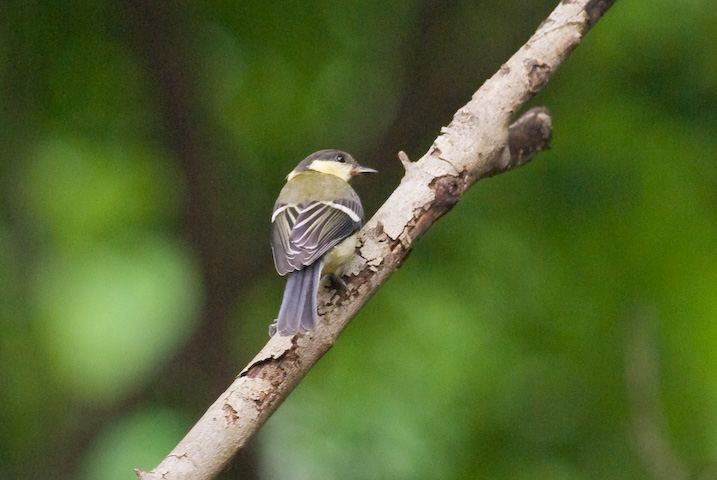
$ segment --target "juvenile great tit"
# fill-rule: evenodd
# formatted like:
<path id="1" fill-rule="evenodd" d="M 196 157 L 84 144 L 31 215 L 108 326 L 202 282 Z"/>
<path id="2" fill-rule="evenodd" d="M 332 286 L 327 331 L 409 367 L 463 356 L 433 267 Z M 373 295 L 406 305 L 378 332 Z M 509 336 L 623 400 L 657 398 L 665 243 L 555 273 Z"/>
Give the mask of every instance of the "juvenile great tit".
<path id="1" fill-rule="evenodd" d="M 364 222 L 364 213 L 360 199 L 348 182 L 354 175 L 378 172 L 373 169 L 360 166 L 350 154 L 341 151 L 328 149 L 313 153 L 300 162 L 287 176 L 287 182 L 282 189 L 274 206 L 272 216 L 271 246 L 276 270 L 281 276 L 288 275 L 285 289 L 278 317 L 270 329 L 270 335 L 277 331 L 283 336 L 291 336 L 315 329 L 317 322 L 317 292 L 322 274 L 340 274 L 343 266 L 353 255 L 359 230 Z"/>

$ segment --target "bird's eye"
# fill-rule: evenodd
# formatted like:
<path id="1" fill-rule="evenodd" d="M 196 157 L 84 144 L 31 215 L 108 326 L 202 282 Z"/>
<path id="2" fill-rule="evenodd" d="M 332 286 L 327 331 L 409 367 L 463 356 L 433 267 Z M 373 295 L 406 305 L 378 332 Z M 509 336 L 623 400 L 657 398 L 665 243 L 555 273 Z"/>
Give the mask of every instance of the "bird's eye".
<path id="1" fill-rule="evenodd" d="M 344 155 L 340 154 L 336 156 L 336 161 L 343 163 L 345 162 L 345 158 Z"/>

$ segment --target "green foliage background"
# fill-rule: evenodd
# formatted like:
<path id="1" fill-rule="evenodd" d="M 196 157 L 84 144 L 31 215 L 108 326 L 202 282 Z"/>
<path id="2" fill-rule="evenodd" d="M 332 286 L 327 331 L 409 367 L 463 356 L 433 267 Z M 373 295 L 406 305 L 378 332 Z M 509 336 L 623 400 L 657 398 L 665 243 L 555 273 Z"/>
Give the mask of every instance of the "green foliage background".
<path id="1" fill-rule="evenodd" d="M 305 155 L 327 146 L 345 149 L 382 174 L 357 184 L 370 215 L 400 180 L 399 148 L 418 159 L 458 107 L 527 39 L 556 2 L 497 1 L 261 2 L 120 2 L 71 0 L 2 3 L 0 18 L 0 478 L 132 478 L 132 468 L 150 469 L 157 464 L 265 341 L 267 328 L 277 311 L 284 282 L 274 274 L 268 243 L 268 216 L 285 174 Z M 553 145 L 530 165 L 479 184 L 420 241 L 409 260 L 354 321 L 335 346 L 266 425 L 251 449 L 221 476 L 225 478 L 350 479 L 557 479 L 714 478 L 717 465 L 717 120 L 717 10 L 706 0 L 616 3 L 533 103 L 550 107 L 555 125 Z"/>

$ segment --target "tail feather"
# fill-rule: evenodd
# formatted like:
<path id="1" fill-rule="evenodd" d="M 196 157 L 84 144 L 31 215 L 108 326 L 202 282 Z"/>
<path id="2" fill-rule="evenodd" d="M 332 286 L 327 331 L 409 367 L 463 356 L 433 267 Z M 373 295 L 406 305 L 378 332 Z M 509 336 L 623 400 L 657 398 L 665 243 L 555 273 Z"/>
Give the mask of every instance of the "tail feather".
<path id="1" fill-rule="evenodd" d="M 317 323 L 317 294 L 323 262 L 318 261 L 301 270 L 289 273 L 277 321 L 277 330 L 281 336 L 291 336 L 314 329 Z"/>

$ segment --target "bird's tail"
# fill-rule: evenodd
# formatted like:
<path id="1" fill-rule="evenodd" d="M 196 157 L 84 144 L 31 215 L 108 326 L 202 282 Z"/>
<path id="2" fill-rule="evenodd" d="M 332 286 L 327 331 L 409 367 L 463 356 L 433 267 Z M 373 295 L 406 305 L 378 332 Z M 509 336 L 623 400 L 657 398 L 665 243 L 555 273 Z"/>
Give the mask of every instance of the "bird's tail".
<path id="1" fill-rule="evenodd" d="M 276 324 L 277 330 L 281 336 L 292 336 L 298 333 L 304 333 L 315 328 L 317 321 L 317 293 L 324 261 L 319 260 L 301 270 L 293 272 L 288 275 L 284 294 Z"/>

